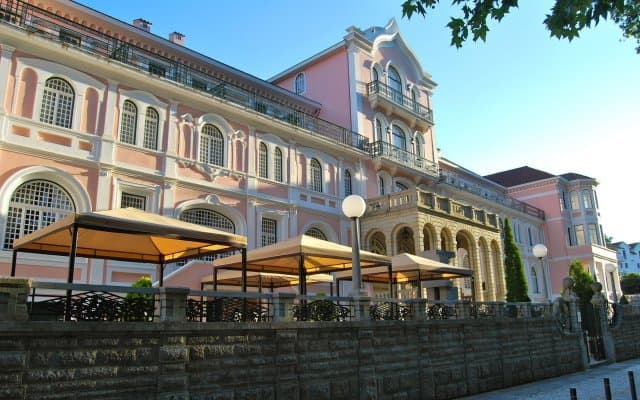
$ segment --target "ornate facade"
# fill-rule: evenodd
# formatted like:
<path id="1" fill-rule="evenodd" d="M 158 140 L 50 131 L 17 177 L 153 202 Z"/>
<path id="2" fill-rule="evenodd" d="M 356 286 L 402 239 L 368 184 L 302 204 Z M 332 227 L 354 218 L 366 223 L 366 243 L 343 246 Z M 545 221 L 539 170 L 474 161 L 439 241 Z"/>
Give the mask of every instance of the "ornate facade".
<path id="1" fill-rule="evenodd" d="M 248 236 L 249 248 L 271 244 L 303 233 L 340 243 L 349 243 L 350 223 L 340 212 L 340 202 L 348 194 L 359 194 L 367 199 L 369 211 L 362 220 L 364 248 L 391 254 L 408 251 L 474 269 L 475 279 L 456 284 L 460 296 L 484 300 L 504 299 L 501 222 L 505 217 L 511 220 L 525 260 L 532 298 L 541 300 L 558 294 L 547 262 L 541 263 L 531 255 L 532 244 L 549 242 L 544 207 L 516 200 L 509 187 L 476 174 L 438 154 L 431 97 L 436 85 L 401 35 L 395 22 L 362 30 L 351 26 L 342 41 L 268 80 L 262 80 L 186 48 L 184 36 L 174 32 L 167 40 L 152 34 L 150 22 L 138 19 L 130 25 L 74 2 L 49 0 L 37 5 L 21 1 L 0 1 L 0 258 L 0 272 L 7 275 L 13 239 L 75 212 L 123 207 L 135 207 Z M 127 284 L 144 274 L 155 278 L 155 268 L 100 260 L 80 260 L 77 270 L 76 282 Z M 20 257 L 18 275 L 55 280 L 64 279 L 66 261 L 27 255 Z M 420 289 L 430 297 L 445 297 L 456 292 L 445 282 L 421 284 Z M 202 269 L 173 266 L 193 282 L 199 282 Z M 562 252 L 551 247 L 550 260 Z"/>

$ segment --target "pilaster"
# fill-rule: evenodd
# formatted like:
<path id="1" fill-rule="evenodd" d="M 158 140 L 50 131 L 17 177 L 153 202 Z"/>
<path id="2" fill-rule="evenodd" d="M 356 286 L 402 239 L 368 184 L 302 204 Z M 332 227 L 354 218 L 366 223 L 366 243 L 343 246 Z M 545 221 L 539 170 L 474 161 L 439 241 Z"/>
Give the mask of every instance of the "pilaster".
<path id="1" fill-rule="evenodd" d="M 0 112 L 6 112 L 10 111 L 6 109 L 7 92 L 9 88 L 9 77 L 11 70 L 12 55 L 16 48 L 5 44 L 0 44 Z"/>

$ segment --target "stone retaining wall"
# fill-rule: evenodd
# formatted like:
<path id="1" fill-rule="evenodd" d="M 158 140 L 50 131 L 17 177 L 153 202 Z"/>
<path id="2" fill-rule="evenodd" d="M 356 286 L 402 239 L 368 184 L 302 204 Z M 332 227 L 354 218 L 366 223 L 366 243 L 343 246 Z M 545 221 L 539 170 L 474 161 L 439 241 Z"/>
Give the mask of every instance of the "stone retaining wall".
<path id="1" fill-rule="evenodd" d="M 640 314 L 632 315 L 629 313 L 624 313 L 619 326 L 611 330 L 615 348 L 616 361 L 622 361 L 635 358 L 640 358 Z"/>
<path id="2" fill-rule="evenodd" d="M 551 319 L 506 319 L 502 320 L 394 321 L 335 323 L 234 323 L 220 324 L 164 322 L 158 323 L 120 323 L 0 322 L 0 399 L 208 399 L 444 399 L 472 394 L 582 370 L 578 336 L 562 336 Z"/>

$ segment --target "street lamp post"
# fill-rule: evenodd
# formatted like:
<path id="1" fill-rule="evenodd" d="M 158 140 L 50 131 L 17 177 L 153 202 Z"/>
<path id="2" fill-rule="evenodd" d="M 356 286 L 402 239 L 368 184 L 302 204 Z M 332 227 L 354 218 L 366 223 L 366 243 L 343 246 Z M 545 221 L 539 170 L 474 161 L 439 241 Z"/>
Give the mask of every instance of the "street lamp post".
<path id="1" fill-rule="evenodd" d="M 363 216 L 366 210 L 366 204 L 363 198 L 358 195 L 349 195 L 342 201 L 342 210 L 345 216 L 352 220 L 352 295 L 355 296 L 362 296 L 362 283 L 360 265 L 360 243 L 359 218 Z"/>
<path id="2" fill-rule="evenodd" d="M 536 244 L 532 249 L 533 255 L 539 259 L 541 267 L 541 271 L 543 275 L 543 280 L 545 287 L 546 296 L 550 301 L 551 297 L 545 274 L 543 260 L 547 255 L 548 251 L 547 247 L 543 244 Z"/>

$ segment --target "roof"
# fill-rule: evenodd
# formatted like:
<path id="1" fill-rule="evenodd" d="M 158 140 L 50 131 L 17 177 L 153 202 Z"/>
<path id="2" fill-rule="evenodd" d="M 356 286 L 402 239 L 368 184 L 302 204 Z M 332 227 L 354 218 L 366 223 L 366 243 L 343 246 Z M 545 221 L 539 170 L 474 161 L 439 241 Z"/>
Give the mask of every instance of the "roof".
<path id="1" fill-rule="evenodd" d="M 391 276 L 392 282 L 398 283 L 416 281 L 420 279 L 421 281 L 428 280 L 460 278 L 473 275 L 473 271 L 466 268 L 457 267 L 446 264 L 430 259 L 406 253 L 402 253 L 392 257 L 392 271 Z M 387 267 L 376 267 L 362 271 L 362 281 L 389 283 L 389 271 Z M 347 272 L 338 272 L 335 277 L 340 280 L 352 277 Z"/>
<path id="2" fill-rule="evenodd" d="M 267 246 L 247 251 L 247 271 L 278 273 L 299 276 L 301 263 L 307 275 L 344 270 L 350 270 L 352 266 L 352 248 L 347 246 L 303 235 L 302 235 Z M 361 268 L 365 268 L 392 264 L 389 257 L 361 250 L 360 255 Z M 229 257 L 215 260 L 213 264 L 216 269 L 233 269 L 240 270 L 242 266 L 240 253 Z"/>
<path id="3" fill-rule="evenodd" d="M 299 285 L 299 279 L 297 275 L 267 273 L 247 272 L 247 286 L 267 289 L 294 286 Z M 218 271 L 217 281 L 217 286 L 242 286 L 242 280 L 241 271 L 232 271 L 227 270 L 223 271 Z M 316 274 L 306 278 L 308 284 L 323 283 L 329 283 L 333 282 L 333 277 L 329 274 Z M 202 284 L 214 284 L 214 279 L 213 274 L 202 278 Z"/>
<path id="4" fill-rule="evenodd" d="M 110 259 L 147 263 L 166 263 L 207 254 L 217 253 L 246 247 L 247 241 L 245 237 L 206 227 L 181 221 L 177 219 L 131 208 L 95 212 L 75 213 L 46 227 L 15 240 L 13 246 L 14 250 L 48 254 L 69 255 L 71 247 L 73 226 L 78 226 L 78 234 L 76 256 L 80 257 Z"/>
<path id="5" fill-rule="evenodd" d="M 525 166 L 484 176 L 485 178 L 500 184 L 506 187 L 510 187 L 551 178 L 555 177 L 555 175 L 526 166 Z"/>
<path id="6" fill-rule="evenodd" d="M 585 179 L 590 180 L 594 179 L 593 178 L 583 175 L 576 173 L 564 173 L 566 174 L 561 174 L 560 176 L 569 181 Z"/>

